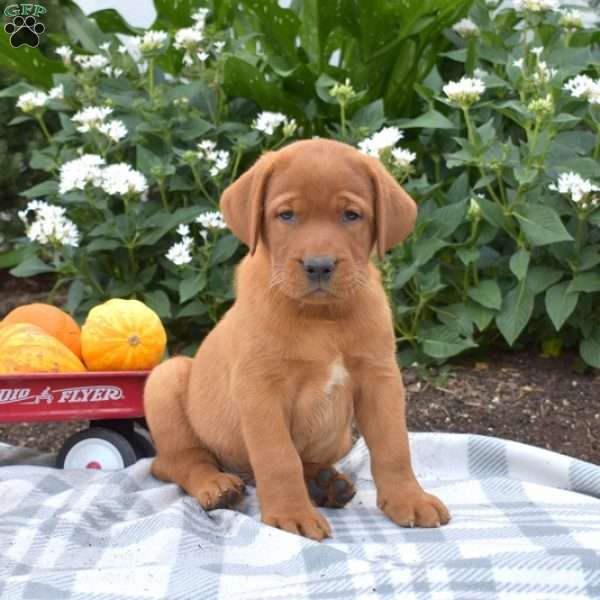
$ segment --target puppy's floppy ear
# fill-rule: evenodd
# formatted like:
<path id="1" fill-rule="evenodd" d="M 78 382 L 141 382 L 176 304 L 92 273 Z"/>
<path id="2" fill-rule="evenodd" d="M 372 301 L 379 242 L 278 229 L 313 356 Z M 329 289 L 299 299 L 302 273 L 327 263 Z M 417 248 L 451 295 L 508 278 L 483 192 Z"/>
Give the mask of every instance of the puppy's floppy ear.
<path id="1" fill-rule="evenodd" d="M 375 234 L 379 259 L 384 259 L 385 252 L 403 240 L 410 234 L 414 227 L 417 215 L 417 206 L 414 201 L 396 181 L 378 159 L 367 157 L 375 195 L 374 209 L 375 215 Z"/>
<path id="2" fill-rule="evenodd" d="M 257 247 L 264 206 L 264 201 L 267 184 L 272 168 L 272 160 L 270 154 L 266 154 L 258 160 L 255 164 L 233 183 L 224 190 L 220 200 L 221 211 L 228 226 L 234 234 L 249 247 L 250 254 L 253 255 Z"/>

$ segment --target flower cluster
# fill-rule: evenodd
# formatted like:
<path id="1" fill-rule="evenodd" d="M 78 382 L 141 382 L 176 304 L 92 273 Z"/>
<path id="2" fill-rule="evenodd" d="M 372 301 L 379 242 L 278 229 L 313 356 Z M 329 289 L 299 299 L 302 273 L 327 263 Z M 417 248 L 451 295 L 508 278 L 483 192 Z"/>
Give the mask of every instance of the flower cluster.
<path id="1" fill-rule="evenodd" d="M 480 32 L 479 28 L 470 18 L 464 18 L 459 21 L 452 26 L 453 30 L 457 32 L 460 36 L 466 39 L 475 37 L 479 36 Z"/>
<path id="2" fill-rule="evenodd" d="M 67 46 L 59 46 L 55 51 L 56 54 L 62 58 L 64 64 L 67 65 L 71 64 L 71 59 L 73 54 L 73 50 Z"/>
<path id="3" fill-rule="evenodd" d="M 274 112 L 264 111 L 259 114 L 252 124 L 253 128 L 269 136 L 273 135 L 279 126 L 284 125 L 282 130 L 285 137 L 293 135 L 297 128 L 296 119 L 290 118 L 283 114 Z"/>
<path id="4" fill-rule="evenodd" d="M 462 106 L 468 106 L 478 101 L 485 90 L 485 84 L 480 78 L 470 78 L 463 76 L 458 82 L 452 81 L 443 86 L 443 91 L 450 100 Z"/>
<path id="5" fill-rule="evenodd" d="M 169 42 L 169 35 L 164 31 L 149 30 L 145 32 L 143 36 L 138 36 L 132 39 L 132 43 L 136 49 L 143 54 L 154 54 L 167 49 Z"/>
<path id="6" fill-rule="evenodd" d="M 127 129 L 122 121 L 115 119 L 105 122 L 106 117 L 112 113 L 112 108 L 108 107 L 101 107 L 89 106 L 78 112 L 72 117 L 72 121 L 80 124 L 77 128 L 78 132 L 85 133 L 91 131 L 96 130 L 107 136 L 112 142 L 117 142 L 127 135 Z"/>
<path id="7" fill-rule="evenodd" d="M 403 138 L 403 133 L 396 127 L 384 127 L 378 132 L 358 143 L 358 147 L 360 151 L 367 155 L 379 158 L 383 151 L 394 146 L 399 140 Z"/>
<path id="8" fill-rule="evenodd" d="M 594 80 L 586 75 L 579 75 L 568 81 L 564 86 L 564 89 L 570 92 L 572 96 L 588 100 L 589 104 L 600 104 L 600 79 Z"/>
<path id="9" fill-rule="evenodd" d="M 341 104 L 346 104 L 352 100 L 356 97 L 356 92 L 353 87 L 351 83 L 350 79 L 347 78 L 343 84 L 339 83 L 335 83 L 329 90 L 329 95 L 336 99 Z"/>
<path id="10" fill-rule="evenodd" d="M 225 150 L 218 150 L 214 141 L 209 140 L 205 140 L 197 144 L 198 151 L 196 157 L 207 162 L 209 166 L 209 172 L 212 177 L 216 177 L 228 167 L 230 160 L 230 153 Z"/>
<path id="11" fill-rule="evenodd" d="M 592 207 L 596 207 L 600 204 L 600 200 L 598 196 L 591 196 L 592 192 L 596 192 L 600 191 L 600 187 L 594 184 L 589 180 L 583 178 L 578 174 L 571 171 L 560 174 L 556 184 L 549 185 L 549 189 L 570 197 L 571 201 L 579 205 L 584 209 Z"/>
<path id="12" fill-rule="evenodd" d="M 74 57 L 74 61 L 81 66 L 83 70 L 91 71 L 95 71 L 100 70 L 106 67 L 109 63 L 108 59 L 104 56 L 100 54 L 94 55 L 78 55 Z"/>
<path id="13" fill-rule="evenodd" d="M 177 266 L 181 266 L 192 262 L 193 239 L 189 236 L 190 232 L 188 225 L 181 224 L 177 229 L 177 233 L 181 236 L 181 240 L 170 247 L 166 255 L 166 258 Z"/>
<path id="14" fill-rule="evenodd" d="M 105 166 L 105 161 L 100 155 L 87 154 L 68 162 L 62 165 L 59 176 L 59 193 L 63 194 L 75 190 L 84 190 L 88 183 L 110 195 L 120 195 L 141 194 L 147 190 L 148 186 L 146 179 L 142 173 L 133 169 L 127 163 L 121 163 Z"/>
<path id="15" fill-rule="evenodd" d="M 514 5 L 517 10 L 520 10 L 534 12 L 538 12 L 557 11 L 560 7 L 559 0 L 513 0 Z"/>
<path id="16" fill-rule="evenodd" d="M 196 219 L 196 222 L 202 225 L 203 228 L 208 229 L 226 229 L 227 227 L 222 214 L 220 211 L 211 211 L 200 214 Z"/>
<path id="17" fill-rule="evenodd" d="M 181 29 L 176 32 L 174 46 L 176 49 L 185 50 L 183 58 L 183 63 L 188 66 L 194 64 L 194 57 L 202 63 L 206 61 L 210 56 L 203 44 L 205 41 L 205 31 L 206 19 L 210 10 L 204 8 L 200 8 L 191 16 L 195 23 L 191 27 Z"/>
<path id="18" fill-rule="evenodd" d="M 583 28 L 583 16 L 581 11 L 575 9 L 571 10 L 565 9 L 560 9 L 560 14 L 559 25 L 568 29 L 579 29 Z"/>
<path id="19" fill-rule="evenodd" d="M 48 101 L 54 99 L 63 99 L 64 95 L 64 88 L 62 84 L 50 89 L 48 93 L 37 90 L 27 92 L 19 96 L 16 105 L 21 110 L 26 113 L 32 113 L 45 107 Z"/>
<path id="20" fill-rule="evenodd" d="M 54 206 L 42 201 L 36 200 L 29 202 L 26 208 L 18 213 L 19 217 L 26 226 L 26 234 L 29 240 L 33 242 L 37 242 L 44 245 L 50 244 L 55 245 L 65 245 L 77 247 L 79 244 L 80 234 L 76 226 L 71 220 L 66 217 L 66 210 L 62 207 Z M 29 212 L 34 214 L 33 222 L 29 222 Z"/>

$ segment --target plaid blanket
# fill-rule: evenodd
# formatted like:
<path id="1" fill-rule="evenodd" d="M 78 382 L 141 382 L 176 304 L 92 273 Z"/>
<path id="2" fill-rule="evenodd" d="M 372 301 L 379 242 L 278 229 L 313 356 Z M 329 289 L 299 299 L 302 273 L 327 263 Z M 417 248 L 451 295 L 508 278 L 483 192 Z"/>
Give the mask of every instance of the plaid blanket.
<path id="1" fill-rule="evenodd" d="M 0 448 L 0 460 L 14 464 L 0 467 L 0 597 L 7 600 L 30 599 L 128 600 L 133 599 L 319 599 L 390 598 L 440 600 L 528 599 L 533 600 L 600 599 L 600 467 L 513 442 L 472 435 L 415 433 L 410 436 L 415 468 L 424 486 L 445 500 L 454 517 L 448 526 L 433 530 L 398 528 L 375 507 L 375 492 L 364 442 L 360 440 L 338 467 L 357 481 L 358 494 L 346 508 L 323 510 L 333 526 L 333 539 L 318 543 L 262 525 L 253 488 L 238 511 L 222 510 L 206 513 L 175 485 L 161 483 L 149 475 L 149 459 L 120 472 L 63 471 L 41 466 L 49 457 L 25 456 L 26 465 L 16 465 L 20 454 L 10 447 Z"/>

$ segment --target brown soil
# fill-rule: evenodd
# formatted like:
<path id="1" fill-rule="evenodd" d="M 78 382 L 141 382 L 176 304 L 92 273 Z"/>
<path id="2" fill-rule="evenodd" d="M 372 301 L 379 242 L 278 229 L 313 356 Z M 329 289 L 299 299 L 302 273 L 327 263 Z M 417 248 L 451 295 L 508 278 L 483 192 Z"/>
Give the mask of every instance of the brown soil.
<path id="1" fill-rule="evenodd" d="M 416 369 L 404 369 L 404 378 L 408 394 L 408 422 L 410 431 L 430 431 L 474 433 L 505 438 L 552 450 L 585 460 L 600 464 L 600 374 L 597 370 L 586 375 L 573 371 L 574 357 L 567 355 L 557 358 L 543 358 L 532 352 L 494 352 L 482 358 L 460 360 L 450 365 L 448 372 L 431 370 L 427 373 Z M 69 435 L 85 427 L 86 423 L 52 423 L 0 425 L 0 440 L 11 444 L 34 447 L 47 451 L 57 451 Z M 0 272 L 0 318 L 14 306 L 35 300 L 44 301 L 48 280 L 16 280 Z"/>

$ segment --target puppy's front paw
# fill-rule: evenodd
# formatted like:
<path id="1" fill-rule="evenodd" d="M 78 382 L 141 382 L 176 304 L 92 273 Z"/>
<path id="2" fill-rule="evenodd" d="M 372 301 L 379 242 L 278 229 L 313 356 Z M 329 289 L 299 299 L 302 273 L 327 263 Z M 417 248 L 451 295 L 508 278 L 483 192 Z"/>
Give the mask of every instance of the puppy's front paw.
<path id="1" fill-rule="evenodd" d="M 263 511 L 262 520 L 265 524 L 318 541 L 331 536 L 331 528 L 329 522 L 313 506 L 309 505 L 304 508 L 287 510 Z"/>
<path id="2" fill-rule="evenodd" d="M 447 523 L 450 519 L 450 513 L 443 503 L 435 496 L 427 493 L 417 484 L 411 483 L 398 486 L 378 493 L 377 505 L 392 521 L 403 527 L 420 527 L 433 528 Z"/>

